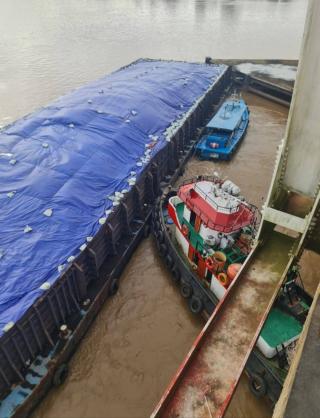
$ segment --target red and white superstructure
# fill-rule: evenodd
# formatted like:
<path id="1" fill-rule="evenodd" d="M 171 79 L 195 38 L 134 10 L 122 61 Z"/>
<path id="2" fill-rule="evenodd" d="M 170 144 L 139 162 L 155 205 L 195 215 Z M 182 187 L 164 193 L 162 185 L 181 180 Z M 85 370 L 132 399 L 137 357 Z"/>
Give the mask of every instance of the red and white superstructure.
<path id="1" fill-rule="evenodd" d="M 194 270 L 196 271 L 199 277 L 216 295 L 220 299 L 235 276 L 250 249 L 255 218 L 255 210 L 240 195 L 240 188 L 229 180 L 223 181 L 217 178 L 211 179 L 201 177 L 196 180 L 185 183 L 179 189 L 176 195 L 170 198 L 168 204 L 168 214 L 175 225 L 175 236 L 178 244 Z"/>

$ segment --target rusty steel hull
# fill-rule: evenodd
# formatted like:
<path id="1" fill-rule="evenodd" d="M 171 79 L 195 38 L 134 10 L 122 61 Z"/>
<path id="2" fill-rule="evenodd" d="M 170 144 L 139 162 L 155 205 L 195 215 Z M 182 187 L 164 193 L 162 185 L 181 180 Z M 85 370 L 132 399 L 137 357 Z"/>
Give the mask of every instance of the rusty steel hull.
<path id="1" fill-rule="evenodd" d="M 199 131 L 233 87 L 246 88 L 251 77 L 242 75 L 229 68 L 198 105 L 194 111 L 174 135 L 169 143 L 155 156 L 121 204 L 112 214 L 83 252 L 79 256 L 45 295 L 37 301 L 17 323 L 0 340 L 0 417 L 5 416 L 24 417 L 28 415 L 53 384 L 62 383 L 65 376 L 66 364 L 107 298 L 115 292 L 121 273 L 141 239 L 148 234 L 150 218 L 155 200 L 166 186 L 180 175 L 193 150 L 193 145 L 198 137 Z M 60 338 L 59 331 L 61 324 L 66 324 L 70 331 L 67 338 Z M 281 87 L 276 87 L 272 99 L 277 100 L 283 93 Z"/>
<path id="2" fill-rule="evenodd" d="M 65 376 L 66 363 L 106 299 L 116 291 L 120 275 L 140 240 L 149 233 L 149 221 L 155 199 L 161 194 L 161 189 L 172 178 L 179 175 L 192 150 L 198 131 L 204 124 L 231 86 L 231 72 L 229 68 L 201 101 L 197 107 L 162 150 L 154 157 L 120 205 L 112 212 L 107 223 L 103 225 L 92 241 L 47 293 L 35 303 L 15 326 L 2 337 L 0 341 L 0 416 L 27 416 L 47 391 L 53 383 L 61 383 Z M 62 324 L 66 324 L 70 332 L 67 338 L 60 338 L 59 331 Z"/>

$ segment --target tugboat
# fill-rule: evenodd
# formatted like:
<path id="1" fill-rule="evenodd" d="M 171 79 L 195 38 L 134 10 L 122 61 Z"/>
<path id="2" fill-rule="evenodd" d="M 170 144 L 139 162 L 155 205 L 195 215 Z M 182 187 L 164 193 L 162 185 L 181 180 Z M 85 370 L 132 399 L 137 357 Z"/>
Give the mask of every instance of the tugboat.
<path id="1" fill-rule="evenodd" d="M 207 125 L 205 129 L 204 134 L 201 138 L 196 147 L 196 155 L 202 159 L 212 159 L 229 160 L 232 156 L 245 134 L 249 123 L 249 110 L 244 100 L 234 95 L 229 99 L 225 101 L 216 114 Z"/>
<path id="2" fill-rule="evenodd" d="M 187 301 L 192 313 L 210 316 L 233 282 L 238 279 L 242 265 L 250 252 L 259 220 L 257 208 L 249 203 L 241 196 L 239 187 L 230 180 L 222 180 L 216 175 L 211 177 L 202 176 L 186 181 L 176 190 L 169 187 L 159 200 L 153 214 L 153 231 L 158 249 L 167 267 L 171 270 L 173 281 L 179 286 L 181 294 Z M 290 271 L 258 339 L 257 344 L 247 362 L 246 371 L 249 376 L 249 385 L 253 394 L 258 397 L 266 395 L 274 403 L 278 400 L 287 373 L 294 348 L 303 326 L 312 298 L 304 291 L 299 271 L 295 268 Z"/>
<path id="3" fill-rule="evenodd" d="M 168 216 L 173 222 L 173 233 L 180 252 L 186 259 L 190 267 L 197 275 L 198 280 L 219 299 L 223 297 L 232 281 L 236 278 L 237 273 L 240 269 L 243 262 L 249 254 L 251 247 L 251 242 L 254 236 L 257 217 L 257 209 L 245 201 L 241 194 L 238 186 L 229 180 L 221 181 L 217 176 L 212 178 L 200 177 L 196 180 L 186 181 L 179 189 L 176 195 L 171 196 L 168 201 Z M 193 302 L 192 307 L 195 311 L 201 307 Z"/>

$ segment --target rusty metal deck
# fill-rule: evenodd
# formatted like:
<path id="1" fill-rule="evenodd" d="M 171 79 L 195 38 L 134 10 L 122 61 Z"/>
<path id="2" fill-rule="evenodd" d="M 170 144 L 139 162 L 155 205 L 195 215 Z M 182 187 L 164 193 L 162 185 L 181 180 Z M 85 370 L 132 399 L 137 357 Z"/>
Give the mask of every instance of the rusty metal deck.
<path id="1" fill-rule="evenodd" d="M 253 251 L 247 260 L 237 281 L 235 281 L 219 304 L 217 308 L 196 340 L 192 348 L 153 413 L 152 418 L 160 417 L 175 418 L 217 417 L 222 416 L 228 405 L 245 365 L 279 289 L 290 261 L 290 252 L 294 239 L 274 231 L 268 240 L 260 247 Z"/>

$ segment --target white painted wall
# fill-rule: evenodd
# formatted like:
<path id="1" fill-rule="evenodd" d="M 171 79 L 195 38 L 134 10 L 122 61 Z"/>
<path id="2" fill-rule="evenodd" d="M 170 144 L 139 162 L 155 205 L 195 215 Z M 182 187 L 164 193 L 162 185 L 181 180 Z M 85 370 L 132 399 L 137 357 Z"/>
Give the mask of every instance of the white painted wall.
<path id="1" fill-rule="evenodd" d="M 188 256 L 189 246 L 189 244 L 187 240 L 178 228 L 175 228 L 176 234 L 175 232 L 176 238 L 178 243 L 182 249 L 184 254 L 187 256 Z"/>
<path id="2" fill-rule="evenodd" d="M 320 26 L 320 0 L 310 0 L 300 58 L 295 89 L 287 126 L 286 139 L 285 147 L 288 147 L 288 154 L 286 170 L 284 178 L 285 184 L 291 189 L 309 196 L 315 196 L 316 190 L 320 180 L 320 34 L 319 30 Z"/>
<path id="3" fill-rule="evenodd" d="M 212 275 L 211 286 L 210 284 L 210 289 L 216 296 L 219 300 L 223 297 L 227 290 L 224 288 L 218 280 L 218 279 L 213 276 Z"/>
<path id="4" fill-rule="evenodd" d="M 185 219 L 189 222 L 190 221 L 191 213 L 191 212 L 185 204 L 184 208 L 184 212 L 183 215 Z"/>

